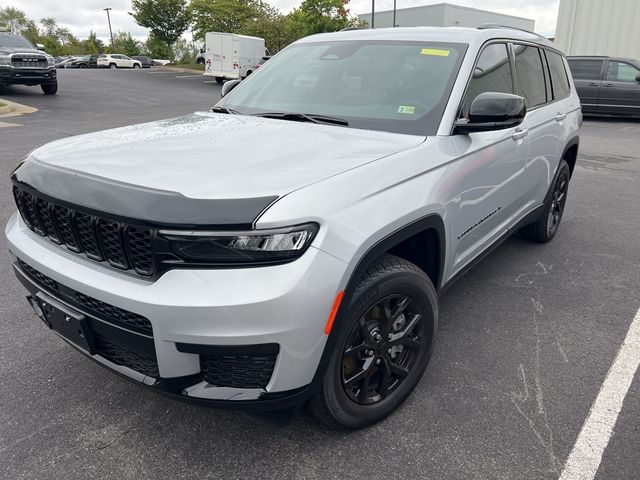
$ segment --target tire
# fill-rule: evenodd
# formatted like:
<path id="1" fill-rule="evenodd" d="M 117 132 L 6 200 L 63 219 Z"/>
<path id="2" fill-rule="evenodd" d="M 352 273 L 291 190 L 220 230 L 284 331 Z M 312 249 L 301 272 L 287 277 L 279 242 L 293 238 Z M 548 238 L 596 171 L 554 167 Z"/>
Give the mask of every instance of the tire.
<path id="1" fill-rule="evenodd" d="M 81 65 L 77 68 L 83 69 L 87 69 L 89 67 L 86 65 Z"/>
<path id="2" fill-rule="evenodd" d="M 113 70 L 118 68 L 116 64 L 115 63 L 111 63 L 110 65 L 109 63 L 109 68 Z"/>
<path id="3" fill-rule="evenodd" d="M 563 159 L 559 164 L 544 202 L 544 208 L 538 220 L 527 225 L 520 230 L 521 237 L 527 240 L 539 243 L 545 243 L 553 239 L 557 232 L 561 221 L 565 206 L 568 193 L 568 188 L 571 174 L 567 162 Z"/>
<path id="4" fill-rule="evenodd" d="M 42 92 L 46 95 L 54 95 L 57 93 L 58 87 L 57 81 L 56 83 L 49 84 L 45 84 L 41 85 Z"/>
<path id="5" fill-rule="evenodd" d="M 245 78 L 251 75 L 252 74 L 252 70 L 248 70 L 246 73 Z"/>
<path id="6" fill-rule="evenodd" d="M 219 84 L 223 84 L 224 82 L 224 78 L 222 77 L 217 77 L 215 78 L 217 83 Z"/>
<path id="7" fill-rule="evenodd" d="M 141 67 L 140 65 L 136 63 L 136 64 L 133 65 L 133 68 L 136 69 L 140 69 Z"/>
<path id="8" fill-rule="evenodd" d="M 318 393 L 310 399 L 308 406 L 311 413 L 331 429 L 359 429 L 375 423 L 390 415 L 411 393 L 424 373 L 430 357 L 437 328 L 438 310 L 437 296 L 434 286 L 426 274 L 415 265 L 403 259 L 390 255 L 384 255 L 366 271 L 350 299 L 345 321 L 340 325 L 337 340 Z"/>

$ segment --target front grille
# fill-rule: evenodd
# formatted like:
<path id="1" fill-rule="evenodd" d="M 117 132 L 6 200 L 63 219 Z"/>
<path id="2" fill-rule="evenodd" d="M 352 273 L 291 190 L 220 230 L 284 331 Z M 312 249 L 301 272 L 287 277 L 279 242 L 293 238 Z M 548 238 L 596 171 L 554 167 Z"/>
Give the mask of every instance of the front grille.
<path id="1" fill-rule="evenodd" d="M 117 325 L 148 335 L 152 335 L 152 327 L 150 321 L 145 317 L 98 300 L 59 283 L 30 266 L 18 258 L 18 262 L 22 270 L 34 281 L 42 286 L 46 287 L 51 291 L 56 292 L 59 297 L 73 306 L 108 322 Z"/>
<path id="2" fill-rule="evenodd" d="M 200 362 L 202 375 L 204 380 L 209 383 L 217 386 L 221 386 L 241 388 L 265 388 L 268 384 L 272 375 L 277 355 L 276 354 L 258 355 L 233 355 L 224 354 L 220 355 L 200 355 Z"/>
<path id="3" fill-rule="evenodd" d="M 13 55 L 12 58 L 11 65 L 15 68 L 38 68 L 40 69 L 48 67 L 48 62 L 45 56 L 36 55 Z"/>
<path id="4" fill-rule="evenodd" d="M 97 353 L 113 363 L 124 366 L 148 376 L 156 378 L 159 377 L 158 367 L 156 358 L 144 356 L 136 352 L 130 350 L 120 345 L 117 345 L 105 339 L 98 337 L 95 345 Z"/>
<path id="5" fill-rule="evenodd" d="M 97 262 L 105 262 L 114 267 L 124 270 L 132 270 L 142 276 L 152 276 L 155 270 L 153 248 L 154 228 L 132 225 L 106 218 L 102 216 L 88 214 L 59 204 L 25 190 L 14 185 L 13 190 L 16 203 L 23 219 L 29 228 L 39 235 L 49 238 L 52 242 L 65 245 L 69 250 L 81 254 Z"/>

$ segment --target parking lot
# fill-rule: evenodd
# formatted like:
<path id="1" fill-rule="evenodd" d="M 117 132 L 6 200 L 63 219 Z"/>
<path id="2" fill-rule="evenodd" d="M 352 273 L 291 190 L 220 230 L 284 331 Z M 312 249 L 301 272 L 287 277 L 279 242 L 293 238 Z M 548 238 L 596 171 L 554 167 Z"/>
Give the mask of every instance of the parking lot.
<path id="1" fill-rule="evenodd" d="M 0 341 L 0 479 L 169 478 L 228 479 L 232 478 L 547 479 L 558 478 L 640 305 L 640 239 L 638 232 L 640 196 L 640 120 L 586 119 L 582 129 L 580 152 L 561 229 L 553 242 L 539 246 L 512 237 L 446 292 L 442 300 L 439 335 L 431 363 L 418 388 L 395 414 L 371 428 L 349 433 L 329 431 L 302 411 L 284 428 L 261 424 L 236 413 L 182 404 L 137 386 L 87 360 L 46 329 L 34 315 L 12 273 L 4 235 L 0 241 L 1 302 Z M 15 210 L 8 177 L 15 165 L 37 146 L 65 136 L 185 114 L 211 107 L 219 98 L 220 87 L 197 73 L 153 69 L 141 71 L 61 70 L 58 96 L 43 96 L 38 87 L 10 87 L 1 94 L 2 98 L 39 109 L 30 115 L 0 119 L 0 215 L 3 225 Z M 637 479 L 640 468 L 640 376 L 636 373 L 598 471 L 597 479 Z"/>

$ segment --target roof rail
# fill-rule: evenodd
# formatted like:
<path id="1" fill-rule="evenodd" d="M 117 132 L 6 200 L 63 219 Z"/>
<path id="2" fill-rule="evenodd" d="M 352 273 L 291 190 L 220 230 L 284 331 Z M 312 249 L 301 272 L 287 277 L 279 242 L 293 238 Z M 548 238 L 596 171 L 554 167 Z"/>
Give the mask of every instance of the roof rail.
<path id="1" fill-rule="evenodd" d="M 489 29 L 509 29 L 516 30 L 534 35 L 538 37 L 546 39 L 543 35 L 521 28 L 510 26 L 498 24 L 493 24 L 488 23 L 480 25 L 476 28 L 480 30 Z"/>

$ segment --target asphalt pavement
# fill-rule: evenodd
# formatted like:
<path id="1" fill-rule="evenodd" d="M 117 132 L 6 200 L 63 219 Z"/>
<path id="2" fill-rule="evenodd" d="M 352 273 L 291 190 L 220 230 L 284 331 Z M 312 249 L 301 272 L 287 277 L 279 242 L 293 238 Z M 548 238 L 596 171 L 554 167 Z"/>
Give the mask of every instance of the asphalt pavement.
<path id="1" fill-rule="evenodd" d="M 638 226 L 640 198 L 640 120 L 586 119 L 581 136 L 581 148 L 562 224 L 553 242 L 536 246 L 513 236 L 446 292 L 442 299 L 440 330 L 432 360 L 416 391 L 393 416 L 368 429 L 347 433 L 329 431 L 302 411 L 284 428 L 261 424 L 236 413 L 182 404 L 135 385 L 89 361 L 46 329 L 34 315 L 12 273 L 4 235 L 0 240 L 0 381 L 0 478 L 25 479 L 219 478 L 328 479 L 552 479 L 558 477 L 640 304 L 640 239 Z M 38 88 L 11 87 L 0 97 L 38 108 L 37 113 L 3 120 L 17 125 L 0 128 L 0 216 L 4 224 L 14 209 L 9 180 L 10 171 L 34 148 L 55 138 L 186 114 L 211 107 L 219 97 L 220 87 L 199 75 L 152 69 L 140 71 L 61 70 L 58 96 L 43 96 Z M 636 373 L 598 472 L 597 479 L 637 479 L 640 466 L 640 379 Z"/>

